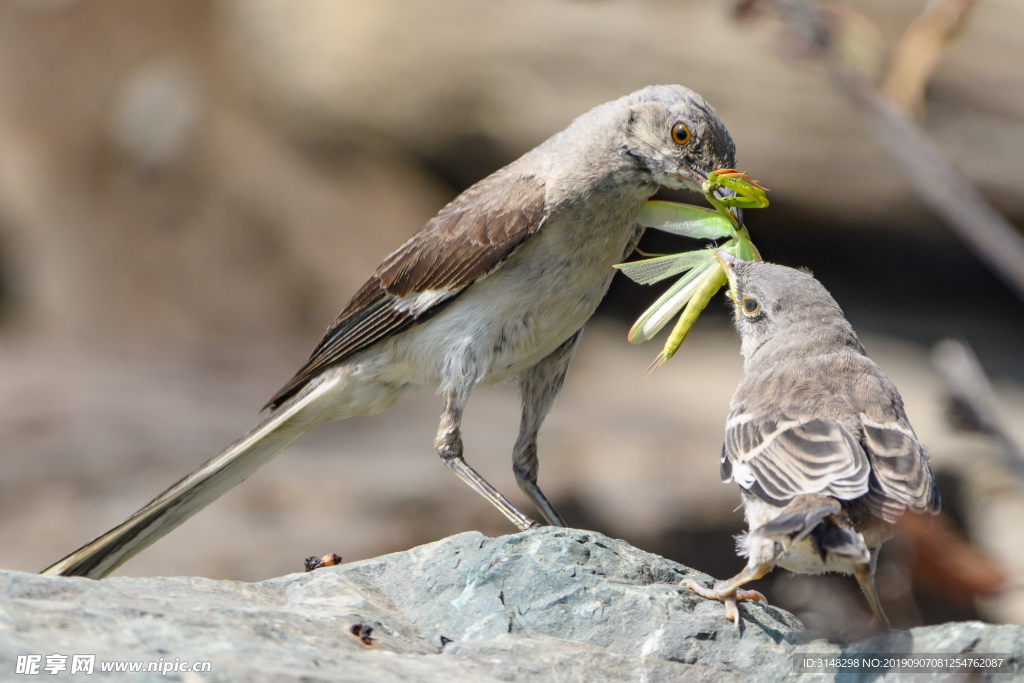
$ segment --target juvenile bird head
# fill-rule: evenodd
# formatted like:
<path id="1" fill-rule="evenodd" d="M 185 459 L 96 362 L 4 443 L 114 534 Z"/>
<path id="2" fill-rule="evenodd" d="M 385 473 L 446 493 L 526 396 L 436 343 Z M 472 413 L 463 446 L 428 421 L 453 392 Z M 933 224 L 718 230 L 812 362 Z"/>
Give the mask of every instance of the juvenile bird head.
<path id="1" fill-rule="evenodd" d="M 620 100 L 629 110 L 621 129 L 622 140 L 620 151 L 635 167 L 659 185 L 675 189 L 686 188 L 700 192 L 700 185 L 711 171 L 735 166 L 735 146 L 728 131 L 714 108 L 697 93 L 678 85 L 649 86 Z"/>
<path id="2" fill-rule="evenodd" d="M 822 284 L 806 272 L 770 263 L 742 260 L 717 249 L 714 254 L 726 272 L 734 305 L 734 320 L 742 342 L 742 353 L 747 363 L 760 351 L 809 354 L 818 350 L 831 351 L 848 345 L 863 354 L 863 347 L 839 306 Z"/>

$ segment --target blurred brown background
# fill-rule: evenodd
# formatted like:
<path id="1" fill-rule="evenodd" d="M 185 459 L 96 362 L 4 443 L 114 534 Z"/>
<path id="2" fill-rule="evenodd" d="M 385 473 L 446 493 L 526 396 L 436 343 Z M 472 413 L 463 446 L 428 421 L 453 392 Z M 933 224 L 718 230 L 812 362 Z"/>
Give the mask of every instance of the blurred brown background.
<path id="1" fill-rule="evenodd" d="M 768 260 L 811 267 L 844 307 L 872 354 L 901 389 L 912 421 L 940 471 L 954 529 L 978 554 L 975 577 L 998 568 L 1007 578 L 982 588 L 927 577 L 912 540 L 895 541 L 879 581 L 896 627 L 954 617 L 1024 622 L 1024 498 L 983 437 L 955 434 L 942 416 L 943 391 L 926 358 L 930 344 L 948 335 L 970 340 L 995 382 L 1010 429 L 1024 441 L 1024 306 L 926 210 L 820 65 L 794 59 L 770 21 L 737 22 L 726 4 L 671 0 L 522 0 L 516 3 L 316 0 L 17 0 L 0 5 L 0 567 L 35 572 L 124 518 L 251 426 L 265 400 L 290 377 L 344 303 L 380 261 L 458 192 L 554 133 L 592 106 L 652 83 L 682 82 L 715 104 L 737 142 L 739 167 L 771 189 L 772 209 L 747 215 L 752 236 Z M 642 373 L 658 348 L 626 344 L 624 331 L 657 292 L 618 281 L 588 329 L 560 402 L 541 433 L 542 482 L 572 523 L 610 533 L 722 577 L 739 570 L 730 535 L 741 528 L 738 491 L 717 481 L 722 424 L 742 368 L 724 304 L 715 299 L 676 358 L 649 378 Z M 300 570 L 305 556 L 335 551 L 351 562 L 474 528 L 495 536 L 514 529 L 442 466 L 430 446 L 441 404 L 426 391 L 380 416 L 322 427 L 180 529 L 124 567 L 123 575 L 184 574 L 252 580 Z M 1024 7 L 1010 0 L 980 0 L 945 53 L 928 88 L 922 123 L 947 157 L 1014 225 L 1024 225 Z M 503 387 L 479 392 L 466 413 L 467 459 L 525 510 L 508 459 L 518 426 L 517 391 Z M 867 612 L 851 579 L 787 576 L 780 570 L 766 584 L 769 597 L 827 633 Z M 879 1 L 849 3 L 876 27 L 881 45 L 893 44 L 926 3 Z M 678 251 L 684 242 L 651 234 L 642 247 Z"/>

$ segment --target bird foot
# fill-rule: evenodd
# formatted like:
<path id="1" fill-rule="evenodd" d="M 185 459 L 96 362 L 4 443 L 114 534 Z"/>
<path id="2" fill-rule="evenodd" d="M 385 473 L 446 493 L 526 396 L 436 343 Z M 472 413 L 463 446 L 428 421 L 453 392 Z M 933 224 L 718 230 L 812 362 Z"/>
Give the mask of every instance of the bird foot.
<path id="1" fill-rule="evenodd" d="M 740 630 L 740 614 L 738 608 L 738 603 L 744 601 L 757 601 L 764 602 L 767 606 L 767 600 L 764 595 L 757 591 L 737 588 L 729 588 L 726 581 L 721 581 L 709 588 L 701 585 L 692 580 L 686 579 L 682 584 L 702 597 L 711 600 L 717 600 L 724 603 L 726 611 L 726 617 L 735 624 L 735 629 Z"/>

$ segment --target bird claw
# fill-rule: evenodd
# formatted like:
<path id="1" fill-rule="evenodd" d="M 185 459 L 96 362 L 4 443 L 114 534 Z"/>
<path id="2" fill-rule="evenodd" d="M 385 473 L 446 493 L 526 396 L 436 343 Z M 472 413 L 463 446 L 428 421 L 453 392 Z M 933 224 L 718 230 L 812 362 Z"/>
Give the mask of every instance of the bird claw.
<path id="1" fill-rule="evenodd" d="M 736 601 L 753 601 L 762 602 L 768 604 L 766 597 L 758 591 L 745 589 L 736 589 Z"/>
<path id="2" fill-rule="evenodd" d="M 701 585 L 690 579 L 686 579 L 681 582 L 683 586 L 688 588 L 702 597 L 712 600 L 719 600 L 721 599 L 715 591 L 713 587 L 709 588 Z"/>
<path id="3" fill-rule="evenodd" d="M 744 601 L 759 601 L 768 604 L 767 600 L 763 594 L 756 590 L 740 589 L 725 589 L 726 581 L 721 581 L 709 588 L 687 578 L 680 583 L 705 599 L 723 602 L 726 613 L 726 618 L 734 623 L 737 632 L 740 628 L 740 613 L 738 609 L 738 603 Z"/>
<path id="4" fill-rule="evenodd" d="M 722 600 L 725 607 L 726 618 L 734 623 L 734 628 L 738 633 L 741 628 L 741 620 L 736 599 L 729 599 L 727 598 Z"/>

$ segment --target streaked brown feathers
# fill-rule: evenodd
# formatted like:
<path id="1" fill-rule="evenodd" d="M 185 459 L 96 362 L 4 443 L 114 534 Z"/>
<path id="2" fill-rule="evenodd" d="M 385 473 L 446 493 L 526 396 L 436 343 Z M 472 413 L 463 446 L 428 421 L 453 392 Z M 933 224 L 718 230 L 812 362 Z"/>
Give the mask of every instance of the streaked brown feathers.
<path id="1" fill-rule="evenodd" d="M 860 361 L 857 385 L 840 387 L 834 380 L 843 356 L 854 352 L 848 348 L 832 355 L 803 359 L 798 379 L 805 396 L 818 397 L 805 406 L 798 392 L 782 391 L 771 381 L 772 372 L 746 379 L 748 396 L 759 397 L 759 401 L 734 403 L 727 426 L 721 464 L 722 480 L 734 479 L 746 490 L 772 505 L 781 506 L 801 495 L 822 494 L 849 501 L 861 498 L 875 516 L 894 523 L 907 510 L 938 512 L 939 500 L 924 451 L 907 420 L 897 391 L 873 363 Z M 879 415 L 875 420 L 867 415 L 867 411 Z M 762 400 L 768 394 L 773 400 Z"/>
<path id="2" fill-rule="evenodd" d="M 755 481 L 744 486 L 743 476 L 737 471 L 735 477 L 740 484 L 766 501 L 782 506 L 796 496 L 807 494 L 824 494 L 848 501 L 868 492 L 870 465 L 863 449 L 841 422 L 809 416 L 786 417 L 777 421 L 764 419 L 737 420 L 730 414 L 730 424 L 726 432 L 723 467 L 727 465 L 738 470 L 745 467 Z"/>

